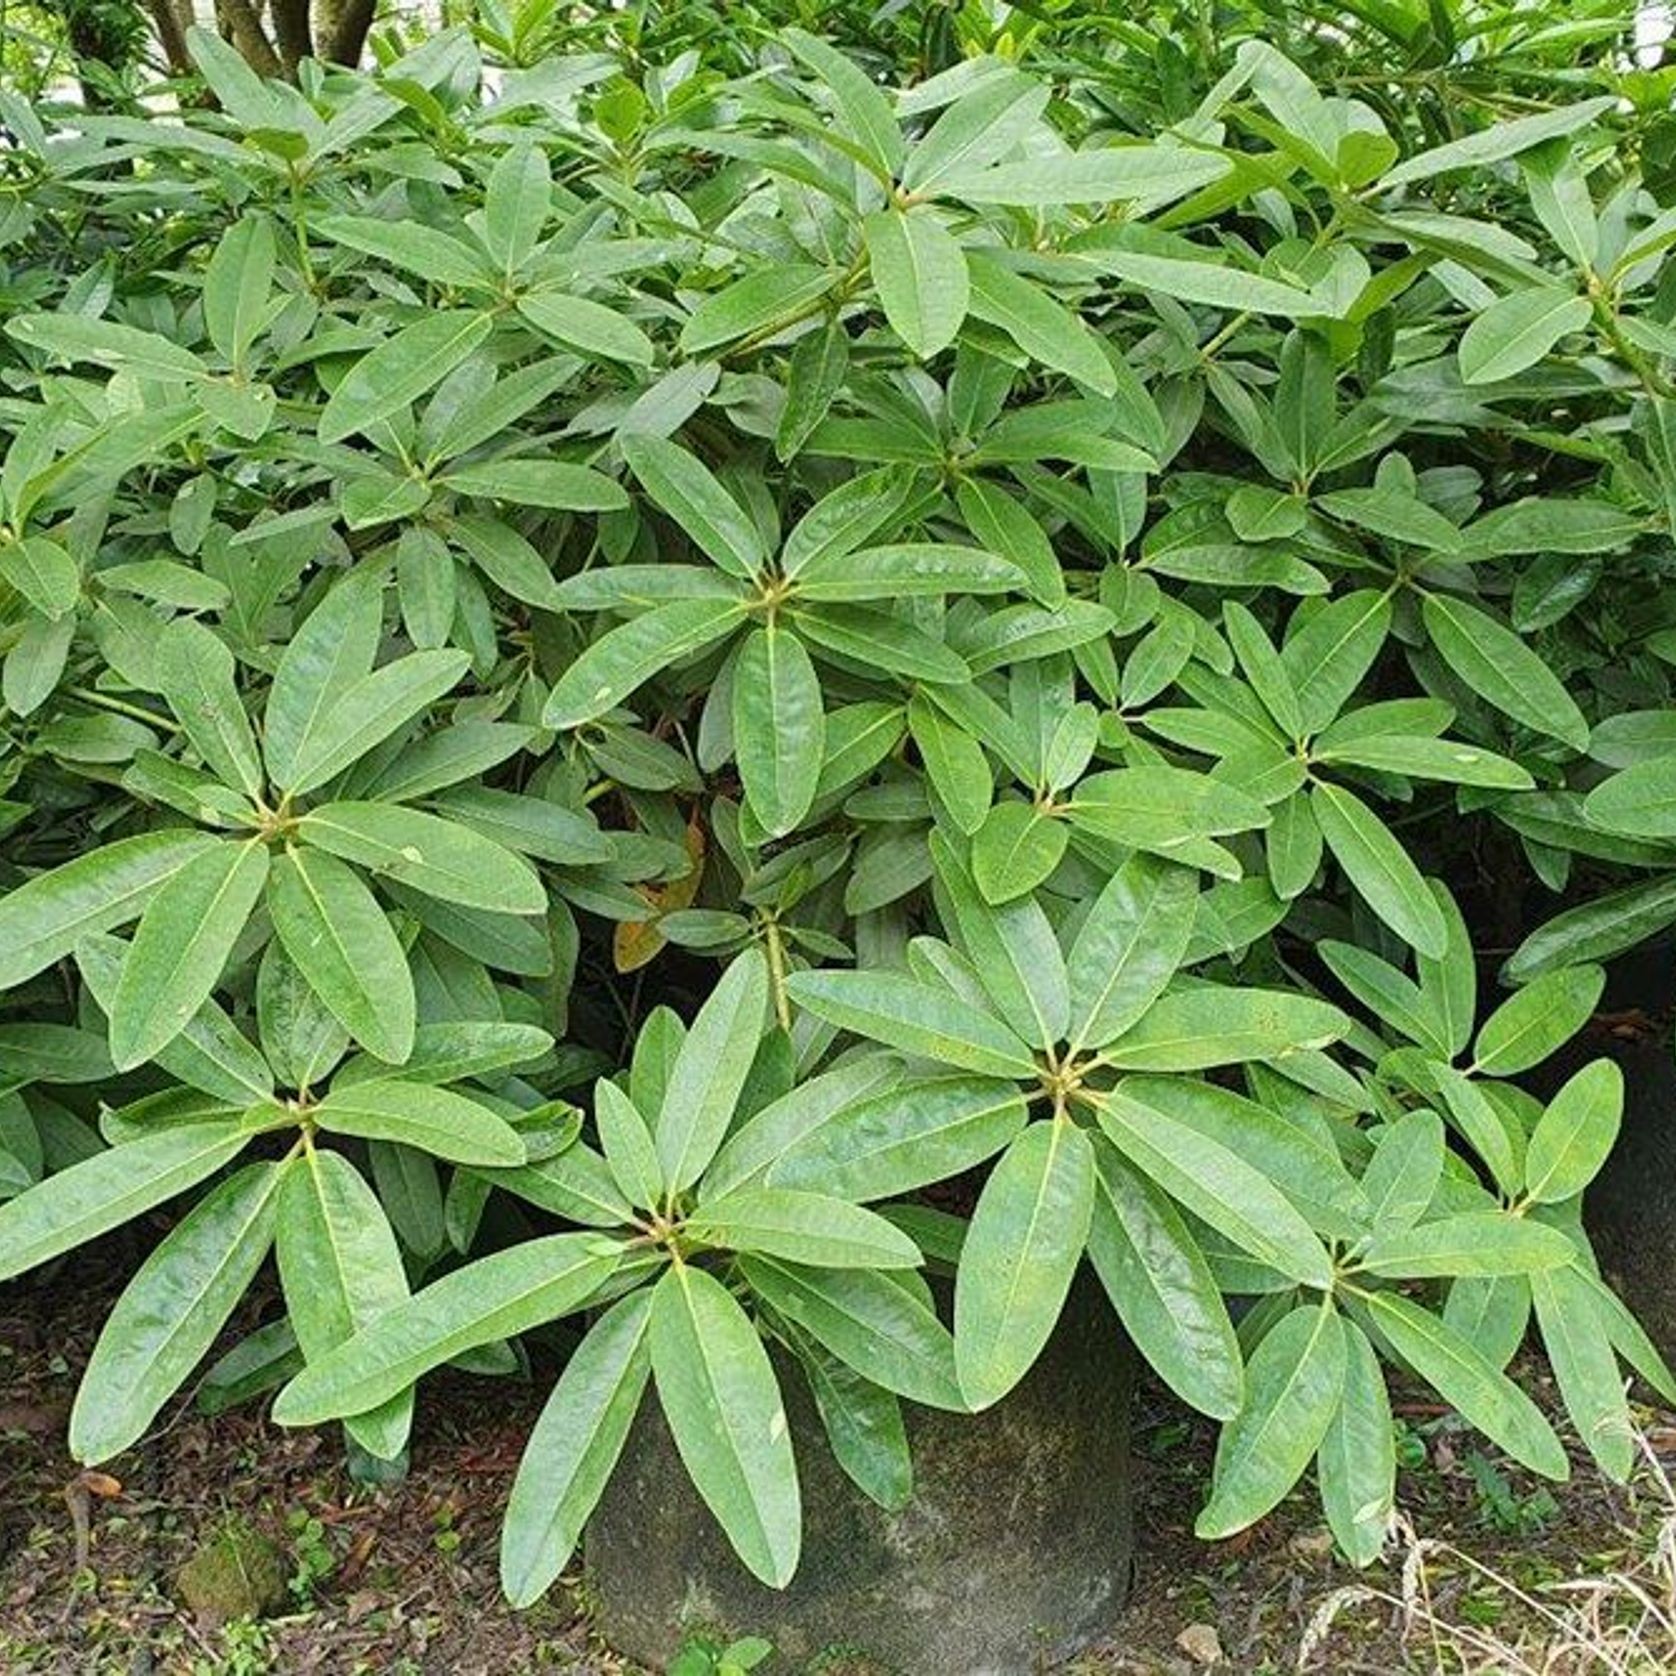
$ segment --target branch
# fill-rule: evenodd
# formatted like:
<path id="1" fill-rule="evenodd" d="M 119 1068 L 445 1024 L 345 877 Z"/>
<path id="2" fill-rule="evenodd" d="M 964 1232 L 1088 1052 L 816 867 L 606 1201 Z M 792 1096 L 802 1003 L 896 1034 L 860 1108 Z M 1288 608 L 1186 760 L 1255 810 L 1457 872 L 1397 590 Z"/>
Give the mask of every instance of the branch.
<path id="1" fill-rule="evenodd" d="M 302 59 L 314 55 L 310 16 L 310 0 L 270 0 L 270 13 L 277 45 L 288 77 L 295 79 L 297 68 Z"/>
<path id="2" fill-rule="evenodd" d="M 325 31 L 325 56 L 330 62 L 352 68 L 359 65 L 375 14 L 376 0 L 342 0 L 331 16 Z"/>
<path id="3" fill-rule="evenodd" d="M 263 76 L 277 78 L 283 76 L 283 65 L 263 29 L 259 18 L 250 0 L 216 0 L 218 17 L 224 35 L 237 49 L 256 73 Z"/>
<path id="4" fill-rule="evenodd" d="M 174 77 L 191 75 L 194 69 L 185 38 L 186 24 L 176 7 L 176 0 L 149 0 L 148 8 L 170 72 Z"/>

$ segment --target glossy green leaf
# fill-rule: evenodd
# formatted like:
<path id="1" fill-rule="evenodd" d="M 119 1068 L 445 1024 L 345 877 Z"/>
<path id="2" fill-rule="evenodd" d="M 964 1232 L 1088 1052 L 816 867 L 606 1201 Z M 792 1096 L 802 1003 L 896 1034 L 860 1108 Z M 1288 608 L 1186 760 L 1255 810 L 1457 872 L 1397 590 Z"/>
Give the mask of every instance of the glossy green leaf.
<path id="1" fill-rule="evenodd" d="M 1243 1409 L 1224 1429 L 1217 1448 L 1211 1497 L 1195 1522 L 1195 1534 L 1210 1541 L 1228 1536 L 1254 1523 L 1275 1506 L 1299 1479 L 1325 1438 L 1344 1397 L 1346 1354 L 1343 1326 L 1329 1298 L 1314 1306 L 1299 1306 L 1268 1331 L 1246 1365 L 1247 1395 Z"/>
<path id="2" fill-rule="evenodd" d="M 227 841 L 200 853 L 169 880 L 152 899 L 141 918 L 110 1005 L 110 1043 L 112 1058 L 120 1070 L 142 1064 L 175 1039 L 215 988 L 232 949 L 263 891 L 269 872 L 269 853 L 259 841 Z"/>
<path id="3" fill-rule="evenodd" d="M 269 882 L 267 905 L 277 936 L 313 991 L 352 1037 L 382 1060 L 399 1065 L 412 1051 L 416 1014 L 413 981 L 404 952 L 386 916 L 365 885 L 346 864 L 320 851 L 290 850 L 275 862 Z"/>
<path id="4" fill-rule="evenodd" d="M 888 322 L 909 349 L 921 359 L 930 359 L 951 344 L 968 312 L 970 290 L 965 253 L 932 209 L 923 206 L 909 211 L 893 209 L 877 211 L 864 220 L 864 234 L 873 281 Z"/>
<path id="5" fill-rule="evenodd" d="M 365 1413 L 407 1390 L 423 1373 L 467 1351 L 525 1331 L 578 1309 L 609 1279 L 621 1259 L 621 1246 L 594 1233 L 569 1233 L 535 1239 L 501 1250 L 435 1280 L 404 1302 L 387 1309 L 354 1336 L 311 1363 L 284 1388 L 274 1405 L 273 1418 L 282 1425 L 310 1425 L 335 1417 Z"/>
<path id="6" fill-rule="evenodd" d="M 1372 1345 L 1354 1321 L 1342 1321 L 1346 1355 L 1341 1399 L 1318 1450 L 1317 1469 L 1324 1511 L 1338 1547 L 1353 1566 L 1367 1566 L 1377 1559 L 1386 1542 L 1395 1498 L 1396 1457 L 1394 1423 L 1384 1376 Z"/>
<path id="7" fill-rule="evenodd" d="M 746 1568 L 770 1587 L 784 1587 L 796 1568 L 801 1540 L 801 1505 L 797 1475 L 780 1394 L 772 1366 L 754 1327 L 726 1289 L 710 1273 L 679 1263 L 666 1272 L 652 1294 L 649 1335 L 651 1361 L 659 1398 L 686 1470 Z"/>
<path id="8" fill-rule="evenodd" d="M 1088 1236 L 1094 1201 L 1094 1155 L 1087 1133 L 1064 1118 L 1029 1124 L 992 1169 L 974 1211 L 957 1272 L 955 1302 L 956 1363 L 961 1391 L 974 1410 L 990 1406 L 1013 1388 L 1035 1361 L 1056 1324 Z"/>
<path id="9" fill-rule="evenodd" d="M 265 1258 L 273 1238 L 282 1170 L 272 1163 L 248 1164 L 201 1200 L 141 1265 L 107 1318 L 79 1386 L 69 1422 L 70 1453 L 85 1464 L 97 1464 L 123 1452 L 144 1434 L 162 1407 L 211 1347 Z"/>

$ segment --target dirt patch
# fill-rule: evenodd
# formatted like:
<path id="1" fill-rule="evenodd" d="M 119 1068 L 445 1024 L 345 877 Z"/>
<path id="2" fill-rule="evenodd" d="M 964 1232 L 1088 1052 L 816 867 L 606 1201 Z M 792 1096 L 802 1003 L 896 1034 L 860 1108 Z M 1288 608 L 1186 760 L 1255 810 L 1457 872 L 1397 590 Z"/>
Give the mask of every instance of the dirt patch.
<path id="1" fill-rule="evenodd" d="M 6 1676 L 507 1676 L 549 1671 L 578 1676 L 630 1676 L 593 1637 L 577 1579 L 526 1614 L 511 1613 L 498 1594 L 498 1522 L 524 1439 L 545 1394 L 545 1375 L 535 1383 L 446 1375 L 425 1386 L 409 1476 L 393 1487 L 352 1482 L 336 1431 L 289 1432 L 268 1424 L 260 1405 L 210 1419 L 177 1402 L 153 1437 L 97 1474 L 79 1475 L 63 1450 L 63 1430 L 76 1382 L 124 1269 L 116 1253 L 101 1276 L 78 1267 L 75 1291 L 34 1280 L 0 1290 L 0 1671 Z M 1628 1489 L 1607 1485 L 1579 1454 L 1573 1482 L 1553 1488 L 1496 1462 L 1435 1403 L 1399 1404 L 1403 1425 L 1402 1509 L 1418 1535 L 1366 1574 L 1336 1564 L 1310 1491 L 1234 1541 L 1209 1547 L 1191 1536 L 1215 1431 L 1151 1386 L 1142 1390 L 1136 1433 L 1140 1569 L 1134 1605 L 1111 1641 L 1072 1666 L 1069 1676 L 1281 1676 L 1313 1645 L 1309 1669 L 1337 1676 L 1506 1671 L 1518 1676 L 1647 1676 L 1676 1669 L 1676 1513 L 1659 1463 L 1676 1464 L 1676 1423 L 1644 1409 L 1650 1459 Z M 228 1531 L 271 1543 L 285 1570 L 284 1598 L 274 1616 L 217 1623 L 185 1607 L 181 1570 Z M 1539 1400 L 1548 1394 L 1542 1369 L 1529 1368 Z M 1582 1577 L 1592 1594 L 1562 1588 Z"/>

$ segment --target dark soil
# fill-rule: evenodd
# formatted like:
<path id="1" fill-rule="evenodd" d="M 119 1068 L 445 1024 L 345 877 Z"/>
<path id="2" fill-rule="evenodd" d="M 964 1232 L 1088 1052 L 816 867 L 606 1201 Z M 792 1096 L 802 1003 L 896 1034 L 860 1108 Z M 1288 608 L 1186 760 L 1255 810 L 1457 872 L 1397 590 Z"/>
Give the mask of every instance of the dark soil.
<path id="1" fill-rule="evenodd" d="M 409 1477 L 394 1487 L 368 1488 L 350 1480 L 336 1431 L 286 1432 L 269 1424 L 261 1405 L 209 1419 L 183 1399 L 144 1444 L 107 1466 L 110 1476 L 78 1473 L 62 1441 L 75 1384 L 124 1269 L 116 1253 L 102 1282 L 78 1265 L 74 1290 L 47 1277 L 0 1288 L 0 1672 L 5 1676 L 325 1676 L 512 1676 L 548 1670 L 582 1676 L 626 1671 L 592 1636 L 579 1579 L 570 1579 L 533 1611 L 515 1615 L 499 1598 L 496 1571 L 500 1509 L 545 1386 L 448 1374 L 425 1385 Z M 1433 1402 L 1405 1407 L 1403 1511 L 1433 1548 L 1402 1551 L 1364 1575 L 1335 1563 L 1311 1493 L 1301 1492 L 1243 1538 L 1209 1547 L 1190 1535 L 1215 1433 L 1161 1391 L 1145 1388 L 1137 1428 L 1140 1572 L 1134 1604 L 1109 1643 L 1074 1664 L 1070 1676 L 1187 1676 L 1204 1669 L 1261 1676 L 1296 1670 L 1301 1645 L 1316 1642 L 1307 1669 L 1331 1674 L 1496 1671 L 1564 1676 L 1676 1670 L 1676 1636 L 1621 1586 L 1599 1596 L 1600 1628 L 1575 1651 L 1545 1613 L 1572 1611 L 1554 1583 L 1636 1569 L 1656 1606 L 1673 1581 L 1650 1557 L 1675 1512 L 1657 1460 L 1676 1462 L 1676 1424 L 1645 1410 L 1650 1462 L 1629 1490 L 1608 1486 L 1580 1455 L 1574 1481 L 1551 1490 L 1494 1462 Z M 276 1551 L 285 1584 L 268 1616 L 221 1622 L 184 1604 L 206 1545 L 262 1541 Z M 1646 1651 L 1608 1652 L 1608 1631 L 1637 1619 Z M 1339 1592 L 1358 1585 L 1384 1597 L 1346 1602 Z"/>

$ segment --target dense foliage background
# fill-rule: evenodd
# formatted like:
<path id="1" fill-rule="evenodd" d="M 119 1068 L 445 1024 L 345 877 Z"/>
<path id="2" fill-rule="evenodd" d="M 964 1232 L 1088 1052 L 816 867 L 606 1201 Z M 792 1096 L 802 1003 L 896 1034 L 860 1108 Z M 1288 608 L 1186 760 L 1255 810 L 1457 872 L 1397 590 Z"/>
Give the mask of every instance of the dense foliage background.
<path id="1" fill-rule="evenodd" d="M 342 1418 L 365 1469 L 402 1457 L 417 1379 L 448 1360 L 502 1375 L 526 1365 L 520 1335 L 571 1315 L 588 1324 L 534 1437 L 506 1525 L 507 1592 L 533 1600 L 560 1570 L 651 1384 L 701 1491 L 753 1571 L 783 1583 L 798 1554 L 798 1484 L 765 1337 L 800 1363 L 845 1468 L 887 1506 L 911 1492 L 900 1400 L 980 1410 L 1009 1391 L 1039 1353 L 1085 1252 L 1157 1374 L 1226 1428 L 1200 1531 L 1223 1536 L 1263 1515 L 1314 1461 L 1332 1531 L 1353 1560 L 1379 1551 L 1395 1466 L 1382 1363 L 1408 1367 L 1516 1459 L 1562 1477 L 1566 1452 L 1506 1368 L 1534 1322 L 1582 1441 L 1615 1477 L 1632 1459 L 1619 1358 L 1670 1391 L 1658 1354 L 1596 1274 L 1578 1211 L 1619 1125 L 1621 1077 L 1599 1059 L 1540 1102 L 1516 1081 L 1588 1023 L 1610 958 L 1676 923 L 1676 605 L 1666 593 L 1676 481 L 1668 72 L 1632 66 L 1622 11 L 1375 6 L 1330 14 L 1209 8 L 1114 21 L 1105 8 L 642 8 L 603 16 L 499 5 L 424 38 L 373 29 L 377 68 L 278 63 L 196 30 L 166 98 L 134 52 L 57 111 L 0 93 L 4 392 L 0 394 L 0 1278 L 19 1274 L 170 1201 L 180 1213 L 109 1318 L 70 1425 L 77 1456 L 102 1461 L 141 1437 L 276 1257 L 276 1312 L 209 1373 L 216 1401 L 273 1390 L 282 1421 Z M 953 1276 L 952 1332 L 921 1269 Z"/>

